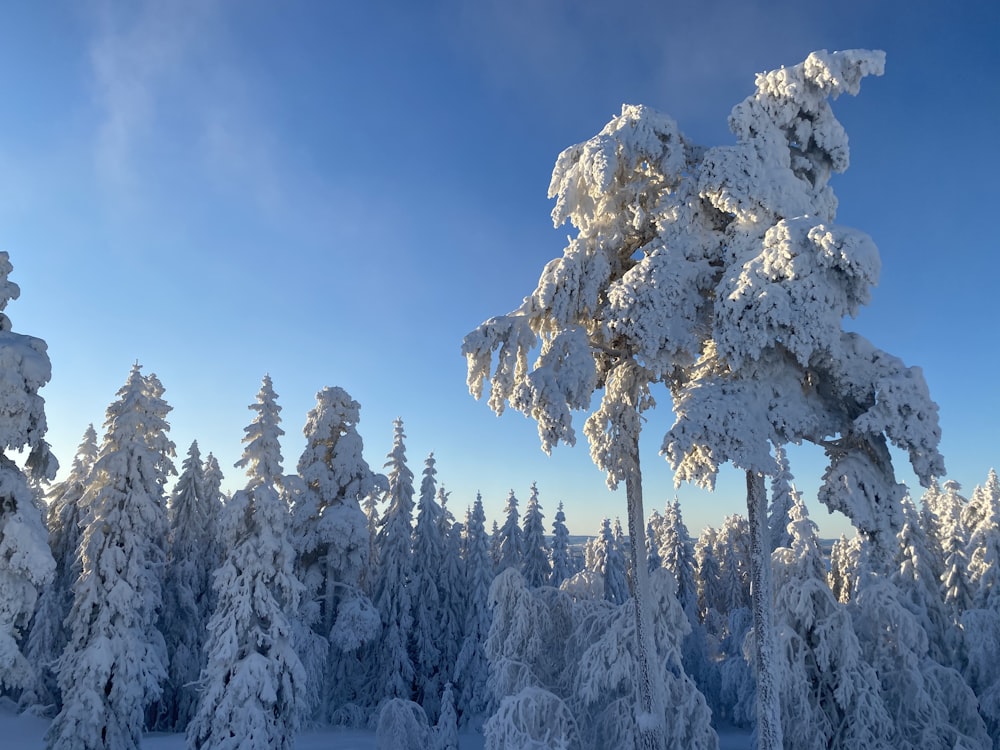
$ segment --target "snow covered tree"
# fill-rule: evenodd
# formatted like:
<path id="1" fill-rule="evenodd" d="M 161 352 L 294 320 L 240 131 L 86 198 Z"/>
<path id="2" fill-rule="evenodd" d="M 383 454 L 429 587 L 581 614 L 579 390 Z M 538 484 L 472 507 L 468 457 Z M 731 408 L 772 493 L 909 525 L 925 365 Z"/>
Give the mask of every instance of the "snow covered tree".
<path id="1" fill-rule="evenodd" d="M 971 536 L 982 523 L 989 523 L 993 517 L 1000 514 L 1000 480 L 995 469 L 991 468 L 988 473 L 986 483 L 975 487 L 962 513 L 962 524 Z"/>
<path id="2" fill-rule="evenodd" d="M 371 680 L 374 703 L 393 698 L 411 699 L 413 690 L 414 667 L 409 651 L 413 624 L 412 589 L 413 566 L 411 545 L 413 508 L 413 474 L 406 463 L 405 438 L 402 419 L 394 421 L 394 441 L 385 466 L 388 470 L 388 504 L 379 525 L 377 544 L 379 560 L 379 573 L 375 584 L 373 600 L 380 615 L 382 626 L 381 637 L 374 642 L 374 674 Z"/>
<path id="3" fill-rule="evenodd" d="M 879 678 L 884 706 L 891 719 L 893 734 L 888 746 L 900 750 L 963 748 L 986 748 L 990 745 L 982 718 L 978 715 L 976 697 L 963 678 L 956 670 L 939 663 L 931 657 L 927 634 L 918 617 L 903 603 L 899 587 L 881 573 L 882 563 L 879 552 L 865 549 L 871 544 L 867 542 L 862 547 L 857 590 L 849 605 L 858 639 L 864 653 L 864 660 L 873 667 Z"/>
<path id="4" fill-rule="evenodd" d="M 864 543 L 861 535 L 857 534 L 849 540 L 843 535 L 832 545 L 828 582 L 836 600 L 846 604 L 855 595 L 859 583 L 861 552 Z"/>
<path id="5" fill-rule="evenodd" d="M 444 667 L 441 626 L 444 616 L 443 598 L 439 582 L 446 555 L 446 541 L 442 524 L 443 510 L 437 500 L 435 458 L 430 454 L 425 462 L 417 508 L 417 519 L 413 540 L 413 568 L 411 589 L 413 606 L 412 652 L 415 674 L 416 700 L 423 708 L 430 720 L 436 721 L 439 709 L 438 702 L 444 686 L 450 676 Z"/>
<path id="6" fill-rule="evenodd" d="M 847 608 L 836 601 L 826 582 L 826 571 L 815 528 L 800 498 L 796 498 L 788 512 L 787 530 L 790 543 L 777 549 L 773 555 L 776 573 L 776 625 L 784 676 L 782 682 L 782 723 L 785 728 L 786 747 L 798 750 L 837 748 L 887 749 L 893 747 L 891 719 L 883 706 L 878 675 L 866 661 Z"/>
<path id="7" fill-rule="evenodd" d="M 595 548 L 600 572 L 603 577 L 604 598 L 608 601 L 617 605 L 628 601 L 629 595 L 626 574 L 626 562 L 624 554 L 612 529 L 610 520 L 605 518 L 602 523 L 601 531 Z"/>
<path id="8" fill-rule="evenodd" d="M 47 746 L 52 750 L 101 748 L 123 750 L 139 747 L 146 708 L 160 697 L 167 666 L 165 642 L 156 625 L 162 602 L 162 580 L 168 524 L 164 485 L 173 470 L 174 445 L 167 437 L 169 407 L 163 399 L 164 388 L 155 375 L 143 376 L 137 363 L 106 413 L 105 435 L 83 499 L 85 523 L 80 546 L 81 573 L 74 587 L 74 599 L 67 621 L 71 634 L 57 668 L 63 706 L 47 732 Z"/>
<path id="9" fill-rule="evenodd" d="M 59 706 L 60 702 L 54 667 L 68 640 L 69 634 L 65 622 L 73 600 L 73 585 L 79 577 L 80 567 L 78 556 L 83 516 L 81 502 L 98 452 L 96 432 L 92 425 L 88 425 L 77 451 L 69 474 L 66 479 L 52 487 L 48 493 L 49 504 L 46 521 L 49 533 L 49 543 L 55 563 L 55 574 L 51 584 L 45 588 L 39 600 L 26 646 L 27 659 L 37 669 L 38 681 L 34 687 L 32 699 L 41 704 Z"/>
<path id="10" fill-rule="evenodd" d="M 485 516 L 481 496 L 478 492 L 466 528 L 467 541 L 466 574 L 467 605 L 463 639 L 455 667 L 454 680 L 458 688 L 457 706 L 461 722 L 466 725 L 475 718 L 484 716 L 489 704 L 489 689 L 487 684 L 488 664 L 485 647 L 490 628 L 489 591 L 493 578 L 493 565 L 490 558 L 489 539 L 485 529 Z"/>
<path id="11" fill-rule="evenodd" d="M 360 506 L 363 499 L 384 486 L 384 478 L 374 473 L 363 456 L 363 441 L 357 430 L 361 406 L 341 387 L 325 387 L 316 394 L 316 406 L 309 411 L 303 431 L 307 443 L 297 465 L 301 487 L 293 506 L 294 537 L 299 554 L 298 567 L 306 593 L 302 603 L 301 618 L 312 633 L 297 633 L 298 648 L 310 680 L 311 713 L 332 711 L 353 698 L 357 685 L 351 685 L 351 677 L 359 672 L 355 651 L 378 634 L 378 618 L 368 597 L 361 591 L 361 577 L 367 565 L 370 546 L 367 520 Z"/>
<path id="12" fill-rule="evenodd" d="M 427 750 L 430 745 L 431 731 L 427 717 L 422 707 L 417 703 L 401 698 L 391 698 L 382 705 L 379 711 L 375 735 L 375 750 Z"/>
<path id="13" fill-rule="evenodd" d="M 42 518 L 27 476 L 7 455 L 7 451 L 28 450 L 27 472 L 32 480 L 53 479 L 58 466 L 45 441 L 45 402 L 37 391 L 51 379 L 52 371 L 44 340 L 13 332 L 7 313 L 0 312 L 0 694 L 9 693 L 15 695 L 35 687 L 38 676 L 20 649 L 41 590 L 52 580 L 56 567 L 48 543 Z M 6 252 L 0 252 L 0 311 L 21 293 L 19 287 L 7 278 L 12 268 Z"/>
<path id="14" fill-rule="evenodd" d="M 920 480 L 942 473 L 936 406 L 930 399 L 921 373 L 841 328 L 842 319 L 867 302 L 880 267 L 876 248 L 866 234 L 833 224 L 837 204 L 828 179 L 849 166 L 847 139 L 827 100 L 844 93 L 858 93 L 861 79 L 884 69 L 882 52 L 813 52 L 804 63 L 757 76 L 757 92 L 734 109 L 729 121 L 738 143 L 706 150 L 688 143 L 672 119 L 643 107 L 626 105 L 598 136 L 562 152 L 550 186 L 555 224 L 571 221 L 578 231 L 561 257 L 547 264 L 535 292 L 513 313 L 489 320 L 464 339 L 470 391 L 479 397 L 489 376 L 491 408 L 501 413 L 507 404 L 537 419 L 543 449 L 575 440 L 570 411 L 587 409 L 597 386 L 605 388 L 600 405 L 585 426 L 593 457 L 613 488 L 624 480 L 629 503 L 629 535 L 639 556 L 645 548 L 638 449 L 641 414 L 653 404 L 652 384 L 665 383 L 672 392 L 676 421 L 661 445 L 679 480 L 713 486 L 718 467 L 727 461 L 746 471 L 754 585 L 763 746 L 781 746 L 771 655 L 769 559 L 765 549 L 766 503 L 764 476 L 777 472 L 770 446 L 806 440 L 824 446 L 831 460 L 820 496 L 829 507 L 843 511 L 887 553 L 901 524 L 897 506 L 903 490 L 894 480 L 888 442 L 906 451 Z M 634 568 L 643 652 L 650 655 L 648 613 L 644 616 L 645 560 Z M 641 713 L 653 715 L 654 682 L 646 657 L 639 669 Z M 643 745 L 656 747 L 661 730 L 654 723 L 644 732 Z M 540 344 L 538 359 L 529 369 L 528 357 Z"/>
<path id="15" fill-rule="evenodd" d="M 548 610 L 529 588 L 522 574 L 515 568 L 507 568 L 499 573 L 490 585 L 489 598 L 492 620 L 485 648 L 489 663 L 489 676 L 488 683 L 494 706 L 498 706 L 504 697 L 514 695 L 527 687 L 545 687 L 538 665 L 548 644 L 545 637 L 550 627 Z"/>
<path id="16" fill-rule="evenodd" d="M 577 628 L 567 645 L 567 658 L 574 661 L 565 681 L 575 693 L 571 704 L 587 748 L 634 747 L 639 733 L 632 705 L 635 699 L 634 673 L 638 664 L 634 614 L 630 607 L 615 607 L 603 602 L 583 603 L 584 608 L 577 620 Z M 665 746 L 678 749 L 718 747 L 718 740 L 710 722 L 710 712 L 704 698 L 684 670 L 680 645 L 690 630 L 687 618 L 675 596 L 675 581 L 667 569 L 657 569 L 650 572 L 653 632 L 657 667 L 664 679 L 667 734 L 664 738 Z"/>
<path id="17" fill-rule="evenodd" d="M 677 597 L 692 626 L 698 623 L 698 594 L 695 576 L 695 563 L 694 544 L 683 521 L 679 502 L 676 498 L 672 503 L 667 504 L 660 529 L 658 556 L 662 561 L 662 565 L 673 574 L 677 583 Z"/>
<path id="18" fill-rule="evenodd" d="M 521 570 L 523 555 L 523 532 L 519 524 L 518 500 L 512 488 L 509 492 L 505 507 L 505 521 L 494 536 L 497 553 L 496 560 L 496 569 L 498 573 L 510 567 Z"/>
<path id="19" fill-rule="evenodd" d="M 219 518 L 226 498 L 221 488 L 224 477 L 217 458 L 210 451 L 205 459 L 202 470 L 204 483 L 205 501 L 209 514 L 209 527 L 206 531 L 206 536 L 212 540 L 212 545 L 205 553 L 210 569 L 215 570 L 221 563 L 223 554 L 219 540 Z M 214 599 L 208 610 L 214 610 Z"/>
<path id="20" fill-rule="evenodd" d="M 13 332 L 10 320 L 4 311 L 10 300 L 19 298 L 20 288 L 7 277 L 13 268 L 6 252 L 0 252 L 0 381 L 3 385 L 0 395 L 0 694 L 16 694 L 35 687 L 37 676 L 21 650 L 22 641 L 42 588 L 52 581 L 56 568 L 40 512 L 26 474 L 6 455 L 6 451 L 28 450 L 27 471 L 33 481 L 54 479 L 58 466 L 44 438 L 47 428 L 43 398 L 37 393 L 52 377 L 46 342 L 37 338 Z"/>
<path id="21" fill-rule="evenodd" d="M 201 694 L 196 713 L 187 728 L 187 745 L 198 750 L 239 747 L 244 750 L 291 750 L 305 705 L 306 674 L 292 641 L 292 619 L 297 612 L 304 587 L 294 574 L 295 550 L 291 535 L 291 519 L 287 503 L 282 494 L 282 470 L 280 410 L 270 377 L 265 375 L 255 403 L 249 406 L 256 416 L 245 429 L 243 455 L 235 465 L 246 470 L 248 480 L 245 488 L 235 493 L 224 509 L 220 521 L 220 534 L 226 551 L 224 561 L 213 577 L 217 604 L 208 625 L 207 662 L 200 679 Z"/>
<path id="22" fill-rule="evenodd" d="M 441 699 L 441 709 L 439 718 L 434 728 L 434 741 L 432 745 L 432 750 L 459 750 L 458 727 L 452 684 L 448 682 L 445 686 Z"/>
<path id="23" fill-rule="evenodd" d="M 776 445 L 775 450 L 775 460 L 778 468 L 771 481 L 771 502 L 768 514 L 768 526 L 770 545 L 772 551 L 780 547 L 787 547 L 791 545 L 791 536 L 787 529 L 790 510 L 800 497 L 793 485 L 794 479 L 790 471 L 786 453 L 782 445 Z"/>
<path id="24" fill-rule="evenodd" d="M 549 551 L 545 541 L 543 518 L 539 502 L 537 485 L 532 482 L 531 491 L 523 521 L 522 546 L 523 544 L 521 570 L 529 585 L 536 588 L 548 584 L 552 573 L 549 558 Z"/>
<path id="25" fill-rule="evenodd" d="M 565 515 L 562 502 L 560 502 L 553 523 L 553 538 L 551 552 L 551 571 L 550 585 L 557 587 L 566 579 L 572 575 L 573 571 L 570 559 L 569 540 L 569 532 L 565 522 Z"/>
<path id="26" fill-rule="evenodd" d="M 440 639 L 441 657 L 441 671 L 447 686 L 454 678 L 454 671 L 462 644 L 468 607 L 467 574 L 461 551 L 463 528 L 461 524 L 455 523 L 447 503 L 449 494 L 442 485 L 438 490 L 438 504 L 441 508 L 440 522 L 443 545 L 441 565 L 437 579 L 441 607 L 440 611 L 441 617 L 437 627 Z"/>
<path id="27" fill-rule="evenodd" d="M 940 585 L 940 576 L 936 570 L 937 558 L 931 551 L 917 512 L 910 499 L 906 498 L 904 502 L 904 523 L 898 537 L 899 544 L 892 578 L 899 590 L 900 601 L 917 619 L 927 636 L 929 655 L 938 662 L 951 665 L 951 660 L 948 633 L 952 625 L 945 608 Z"/>
<path id="28" fill-rule="evenodd" d="M 208 621 L 211 615 L 212 559 L 206 554 L 214 549 L 216 542 L 212 535 L 217 515 L 206 490 L 200 451 L 196 440 L 191 445 L 168 504 L 169 543 L 163 593 L 164 604 L 159 626 L 166 642 L 168 661 L 168 677 L 152 723 L 156 728 L 168 731 L 182 731 L 194 714 L 197 704 L 196 684 L 204 665 L 204 644 Z"/>

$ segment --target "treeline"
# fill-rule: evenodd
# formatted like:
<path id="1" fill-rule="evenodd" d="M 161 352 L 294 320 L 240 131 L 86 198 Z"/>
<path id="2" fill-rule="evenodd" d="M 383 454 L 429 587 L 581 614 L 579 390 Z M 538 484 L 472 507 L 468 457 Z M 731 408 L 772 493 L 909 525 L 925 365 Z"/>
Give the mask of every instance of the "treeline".
<path id="1" fill-rule="evenodd" d="M 548 534 L 539 491 L 533 484 L 523 513 L 512 489 L 502 519 L 488 532 L 479 496 L 456 521 L 432 453 L 417 480 L 407 461 L 403 423 L 398 420 L 382 474 L 368 467 L 357 428 L 361 407 L 341 388 L 323 388 L 304 428 L 307 444 L 292 475 L 282 469 L 280 411 L 270 379 L 265 377 L 244 436 L 245 488 L 228 497 L 218 462 L 191 444 L 169 498 L 163 489 L 174 470 L 162 384 L 136 366 L 108 410 L 103 441 L 88 427 L 65 480 L 47 489 L 45 518 L 55 571 L 18 639 L 25 672 L 5 685 L 9 696 L 53 715 L 49 747 L 137 747 L 144 730 L 186 732 L 191 748 L 221 747 L 234 737 L 261 737 L 262 747 L 292 747 L 296 730 L 306 723 L 377 727 L 383 747 L 456 747 L 458 726 L 483 724 L 489 747 L 521 747 L 548 736 L 583 749 L 636 743 L 634 611 L 630 604 L 629 541 L 609 518 L 579 555 L 572 551 L 561 503 Z M 1000 483 L 995 472 L 966 499 L 954 481 L 930 487 L 918 508 L 907 498 L 892 561 L 861 536 L 839 539 L 827 560 L 780 449 L 780 472 L 772 479 L 769 523 L 786 743 L 791 747 L 990 747 L 998 733 L 1000 609 L 993 585 L 1000 548 Z M 755 724 L 755 677 L 745 644 L 751 635 L 748 525 L 736 514 L 692 538 L 676 500 L 648 519 L 645 558 L 653 574 L 654 642 L 668 693 L 661 697 L 671 747 L 716 747 L 711 715 L 745 728 Z"/>

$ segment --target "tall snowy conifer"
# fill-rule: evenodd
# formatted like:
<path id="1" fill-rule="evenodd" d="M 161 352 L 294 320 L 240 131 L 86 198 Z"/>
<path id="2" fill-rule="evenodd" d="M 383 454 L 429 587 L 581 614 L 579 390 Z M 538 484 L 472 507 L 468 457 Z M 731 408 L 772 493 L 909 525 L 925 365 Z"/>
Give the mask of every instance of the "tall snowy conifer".
<path id="1" fill-rule="evenodd" d="M 59 694 L 53 667 L 68 641 L 69 633 L 66 627 L 66 619 L 73 601 L 73 587 L 81 572 L 78 555 L 83 517 L 81 502 L 98 452 L 96 432 L 92 425 L 88 425 L 77 451 L 69 474 L 65 480 L 52 487 L 48 494 L 49 503 L 46 522 L 49 532 L 49 544 L 56 564 L 54 580 L 41 594 L 27 643 L 26 652 L 29 662 L 35 666 L 38 676 L 33 699 L 43 705 L 60 705 Z"/>
<path id="2" fill-rule="evenodd" d="M 557 587 L 574 573 L 571 565 L 569 545 L 569 532 L 565 522 L 565 515 L 562 502 L 560 502 L 553 523 L 553 539 L 551 553 L 551 574 L 550 585 Z"/>
<path id="3" fill-rule="evenodd" d="M 604 581 L 604 598 L 611 603 L 618 605 L 627 601 L 629 597 L 626 573 L 626 560 L 622 549 L 617 538 L 612 529 L 610 519 L 604 518 L 598 544 L 600 563 Z"/>
<path id="4" fill-rule="evenodd" d="M 773 555 L 776 572 L 776 628 L 781 646 L 777 654 L 784 671 L 782 682 L 782 720 L 787 748 L 798 750 L 825 750 L 829 748 L 874 750 L 891 748 L 892 729 L 891 720 L 883 704 L 878 676 L 866 661 L 847 608 L 836 601 L 826 582 L 826 568 L 813 525 L 801 500 L 796 498 L 787 512 L 789 543 L 778 548 Z"/>
<path id="5" fill-rule="evenodd" d="M 523 528 L 522 541 L 523 549 L 521 570 L 529 586 L 536 588 L 548 584 L 551 576 L 551 565 L 549 559 L 549 551 L 545 541 L 543 517 L 538 497 L 538 491 L 536 483 L 532 483 L 531 492 L 523 520 Z"/>
<path id="6" fill-rule="evenodd" d="M 313 634 L 298 633 L 299 649 L 311 681 L 310 696 L 314 715 L 324 704 L 329 711 L 352 699 L 359 685 L 348 685 L 360 671 L 354 652 L 377 635 L 380 626 L 373 605 L 361 589 L 361 578 L 368 564 L 370 544 L 367 522 L 360 503 L 379 488 L 384 490 L 385 478 L 373 472 L 363 456 L 363 441 L 357 430 L 361 406 L 341 387 L 327 387 L 316 393 L 316 405 L 308 414 L 303 431 L 307 444 L 297 464 L 301 487 L 293 507 L 293 524 L 305 594 L 301 615 Z"/>
<path id="7" fill-rule="evenodd" d="M 523 558 L 523 532 L 519 524 L 518 500 L 512 488 L 509 492 L 505 507 L 505 520 L 495 536 L 495 545 L 497 550 L 496 565 L 497 573 L 511 567 L 520 570 Z"/>
<path id="8" fill-rule="evenodd" d="M 80 549 L 81 573 L 74 587 L 74 600 L 67 622 L 72 632 L 57 668 L 63 703 L 46 736 L 49 750 L 128 750 L 139 746 L 146 708 L 160 697 L 166 673 L 166 647 L 157 623 L 162 601 L 162 580 L 168 524 L 164 486 L 173 469 L 174 446 L 167 436 L 169 407 L 162 398 L 164 388 L 155 375 L 143 376 L 137 363 L 106 413 L 105 434 L 84 498 L 85 520 Z"/>
<path id="9" fill-rule="evenodd" d="M 668 504 L 663 515 L 658 553 L 664 567 L 672 572 L 677 583 L 677 598 L 693 626 L 698 622 L 698 595 L 695 577 L 695 567 L 694 544 L 683 521 L 679 502 L 676 498 L 672 503 Z"/>
<path id="10" fill-rule="evenodd" d="M 44 438 L 47 429 L 43 399 L 37 392 L 51 379 L 51 368 L 45 341 L 13 332 L 10 319 L 4 312 L 9 301 L 18 297 L 21 289 L 7 277 L 13 268 L 6 252 L 0 252 L 0 376 L 3 386 L 0 396 L 0 695 L 9 692 L 16 694 L 34 687 L 37 677 L 21 650 L 21 643 L 41 590 L 52 580 L 56 567 L 47 541 L 46 532 L 27 475 L 6 455 L 6 451 L 28 450 L 27 470 L 32 480 L 53 479 L 58 466 Z"/>
<path id="11" fill-rule="evenodd" d="M 416 702 L 421 703 L 430 721 L 437 721 L 440 696 L 450 677 L 444 670 L 442 628 L 444 613 L 443 597 L 439 584 L 447 550 L 442 525 L 443 511 L 437 500 L 435 458 L 430 453 L 425 462 L 417 508 L 417 517 L 413 541 L 413 576 L 411 585 L 413 606 L 412 650 L 415 672 Z"/>
<path id="12" fill-rule="evenodd" d="M 441 618 L 437 627 L 442 655 L 441 670 L 447 686 L 453 679 L 454 671 L 463 638 L 468 605 L 466 584 L 467 576 L 461 552 L 463 525 L 455 523 L 447 504 L 449 494 L 442 485 L 438 490 L 438 504 L 442 510 L 440 520 L 443 547 L 441 566 L 438 572 L 438 587 L 441 603 Z"/>
<path id="13" fill-rule="evenodd" d="M 780 748 L 781 738 L 770 629 L 770 586 L 764 477 L 778 469 L 769 447 L 806 440 L 823 446 L 831 459 L 820 497 L 878 542 L 884 565 L 901 522 L 897 505 L 904 492 L 894 479 L 888 442 L 906 451 L 921 482 L 943 472 L 935 407 L 921 373 L 841 328 L 842 319 L 866 304 L 879 272 L 878 251 L 866 234 L 833 224 L 837 205 L 828 178 L 848 167 L 848 142 L 827 101 L 843 93 L 857 94 L 863 77 L 883 72 L 882 52 L 813 52 L 804 63 L 757 76 L 757 92 L 733 109 L 729 122 L 738 143 L 706 150 L 688 143 L 672 119 L 641 106 L 625 106 L 597 137 L 562 152 L 550 186 L 556 225 L 569 220 L 578 230 L 561 257 L 546 265 L 535 292 L 513 313 L 487 321 L 464 339 L 470 390 L 477 398 L 490 378 L 490 407 L 501 413 L 507 404 L 537 419 L 543 449 L 575 440 L 570 411 L 586 409 L 597 386 L 605 388 L 600 405 L 584 426 L 595 462 L 607 472 L 609 487 L 625 481 L 629 507 L 629 535 L 639 556 L 645 548 L 638 443 L 641 414 L 654 404 L 650 385 L 661 382 L 670 387 L 677 419 L 661 445 L 679 480 L 712 487 L 719 465 L 729 462 L 746 471 L 754 587 L 761 740 L 764 748 Z M 638 671 L 641 713 L 652 714 L 656 675 L 649 671 L 649 612 L 644 607 L 646 562 L 634 569 L 639 640 L 644 643 Z M 643 731 L 643 747 L 656 747 L 663 730 L 653 722 Z M 527 358 L 541 345 L 533 367 Z"/>
<path id="14" fill-rule="evenodd" d="M 767 521 L 770 547 L 771 551 L 781 547 L 787 547 L 791 545 L 791 536 L 788 530 L 789 514 L 792 507 L 797 501 L 799 496 L 793 485 L 794 479 L 790 471 L 786 452 L 783 446 L 775 445 L 775 459 L 777 466 L 777 471 L 771 481 L 771 500 Z"/>
<path id="15" fill-rule="evenodd" d="M 412 547 L 412 533 L 414 477 L 406 462 L 405 441 L 402 419 L 394 421 L 394 441 L 385 466 L 388 470 L 388 503 L 379 525 L 377 541 L 379 561 L 379 572 L 375 585 L 374 601 L 381 617 L 382 634 L 373 645 L 375 650 L 374 673 L 371 684 L 374 702 L 395 698 L 410 700 L 413 692 L 414 666 L 409 651 L 413 625 L 411 588 L 413 572 Z"/>
<path id="16" fill-rule="evenodd" d="M 153 725 L 167 731 L 182 731 L 195 713 L 197 702 L 196 683 L 204 666 L 204 642 L 211 610 L 211 577 L 213 572 L 211 552 L 215 546 L 214 538 L 215 514 L 206 490 L 200 451 L 195 440 L 191 445 L 168 504 L 169 542 L 160 627 L 166 641 L 168 660 L 168 676 Z"/>
<path id="17" fill-rule="evenodd" d="M 488 606 L 490 585 L 493 579 L 493 564 L 490 557 L 489 538 L 485 528 L 485 516 L 481 495 L 477 494 L 466 528 L 467 546 L 466 571 L 468 593 L 463 641 L 455 667 L 454 680 L 458 689 L 457 706 L 462 724 L 466 725 L 478 717 L 482 717 L 489 706 L 489 689 L 487 685 L 488 661 L 485 651 L 485 646 L 491 623 L 490 611 Z"/>
<path id="18" fill-rule="evenodd" d="M 295 556 L 288 505 L 281 492 L 282 483 L 280 410 L 270 377 L 265 375 L 255 403 L 248 407 L 257 414 L 245 429 L 243 455 L 235 465 L 246 470 L 249 482 L 227 502 L 220 519 L 220 534 L 226 550 L 224 561 L 213 577 L 217 604 L 208 626 L 207 662 L 200 679 L 201 694 L 197 712 L 187 728 L 187 744 L 196 750 L 210 750 L 239 747 L 243 750 L 291 750 L 305 704 L 306 675 L 292 642 L 292 622 L 304 589 L 294 571 Z"/>

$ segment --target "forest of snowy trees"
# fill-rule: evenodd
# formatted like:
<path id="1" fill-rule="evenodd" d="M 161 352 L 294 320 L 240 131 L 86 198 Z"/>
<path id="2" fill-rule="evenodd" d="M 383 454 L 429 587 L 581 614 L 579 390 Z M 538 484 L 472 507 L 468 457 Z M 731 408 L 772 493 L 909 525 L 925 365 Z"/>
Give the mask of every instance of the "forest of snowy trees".
<path id="1" fill-rule="evenodd" d="M 737 146 L 706 150 L 688 143 L 668 117 L 630 106 L 596 138 L 563 152 L 553 177 L 556 223 L 569 219 L 579 233 L 517 312 L 485 322 L 465 340 L 470 389 L 478 396 L 489 379 L 491 408 L 511 406 L 537 419 L 543 448 L 575 440 L 569 412 L 587 408 L 596 389 L 604 391 L 585 428 L 595 462 L 627 490 L 626 525 L 609 516 L 583 545 L 571 543 L 564 509 L 535 484 L 509 492 L 503 517 L 488 523 L 481 498 L 451 498 L 431 453 L 418 468 L 407 455 L 403 420 L 396 420 L 383 466 L 370 467 L 358 428 L 362 406 L 340 387 L 324 387 L 304 421 L 305 450 L 288 472 L 278 394 L 265 374 L 243 435 L 241 490 L 223 492 L 223 467 L 195 441 L 177 467 L 164 384 L 135 364 L 107 410 L 102 434 L 89 425 L 62 481 L 48 445 L 42 388 L 53 376 L 44 340 L 15 332 L 5 312 L 0 322 L 0 698 L 52 720 L 45 740 L 50 749 L 139 748 L 144 731 L 183 733 L 190 748 L 292 748 L 299 728 L 330 725 L 373 728 L 378 747 L 457 750 L 459 728 L 482 729 L 486 748 L 717 748 L 719 725 L 753 728 L 762 748 L 1000 748 L 1000 480 L 994 470 L 968 494 L 943 476 L 936 411 L 921 374 L 839 325 L 867 299 L 878 272 L 877 250 L 864 234 L 833 224 L 836 200 L 825 180 L 847 166 L 846 139 L 826 101 L 882 70 L 879 53 L 814 53 L 804 64 L 758 77 L 758 92 L 733 111 Z M 748 511 L 691 536 L 675 498 L 648 515 L 644 510 L 637 450 L 639 428 L 655 382 L 669 387 L 678 420 L 662 444 L 679 477 L 709 484 L 727 460 L 748 473 Z M 804 441 L 821 444 L 831 460 L 818 500 L 849 515 L 858 532 L 823 548 L 782 446 Z M 914 495 L 895 482 L 888 445 L 903 449 L 926 487 Z M 7 254 L 0 252 L 0 312 L 20 294 Z M 541 344 L 533 369 L 526 357 Z"/>

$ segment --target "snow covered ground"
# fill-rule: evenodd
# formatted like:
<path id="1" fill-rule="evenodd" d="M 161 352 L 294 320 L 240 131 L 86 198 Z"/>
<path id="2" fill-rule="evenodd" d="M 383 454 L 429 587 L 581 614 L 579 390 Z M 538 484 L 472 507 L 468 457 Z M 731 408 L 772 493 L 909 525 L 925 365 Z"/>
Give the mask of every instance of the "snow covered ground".
<path id="1" fill-rule="evenodd" d="M 44 735 L 49 723 L 47 719 L 25 714 L 18 715 L 9 702 L 0 705 L 0 743 L 3 747 L 21 750 L 44 750 Z M 327 750 L 335 746 L 339 750 L 373 750 L 375 746 L 375 736 L 373 731 L 336 729 L 335 728 L 301 732 L 296 743 L 297 750 Z M 144 750 L 186 750 L 183 734 L 155 734 L 146 735 L 143 744 Z M 720 733 L 720 750 L 751 750 L 752 746 L 749 732 L 737 729 L 723 729 Z M 460 738 L 460 750 L 482 750 L 484 744 L 482 736 L 476 733 L 461 733 Z"/>

